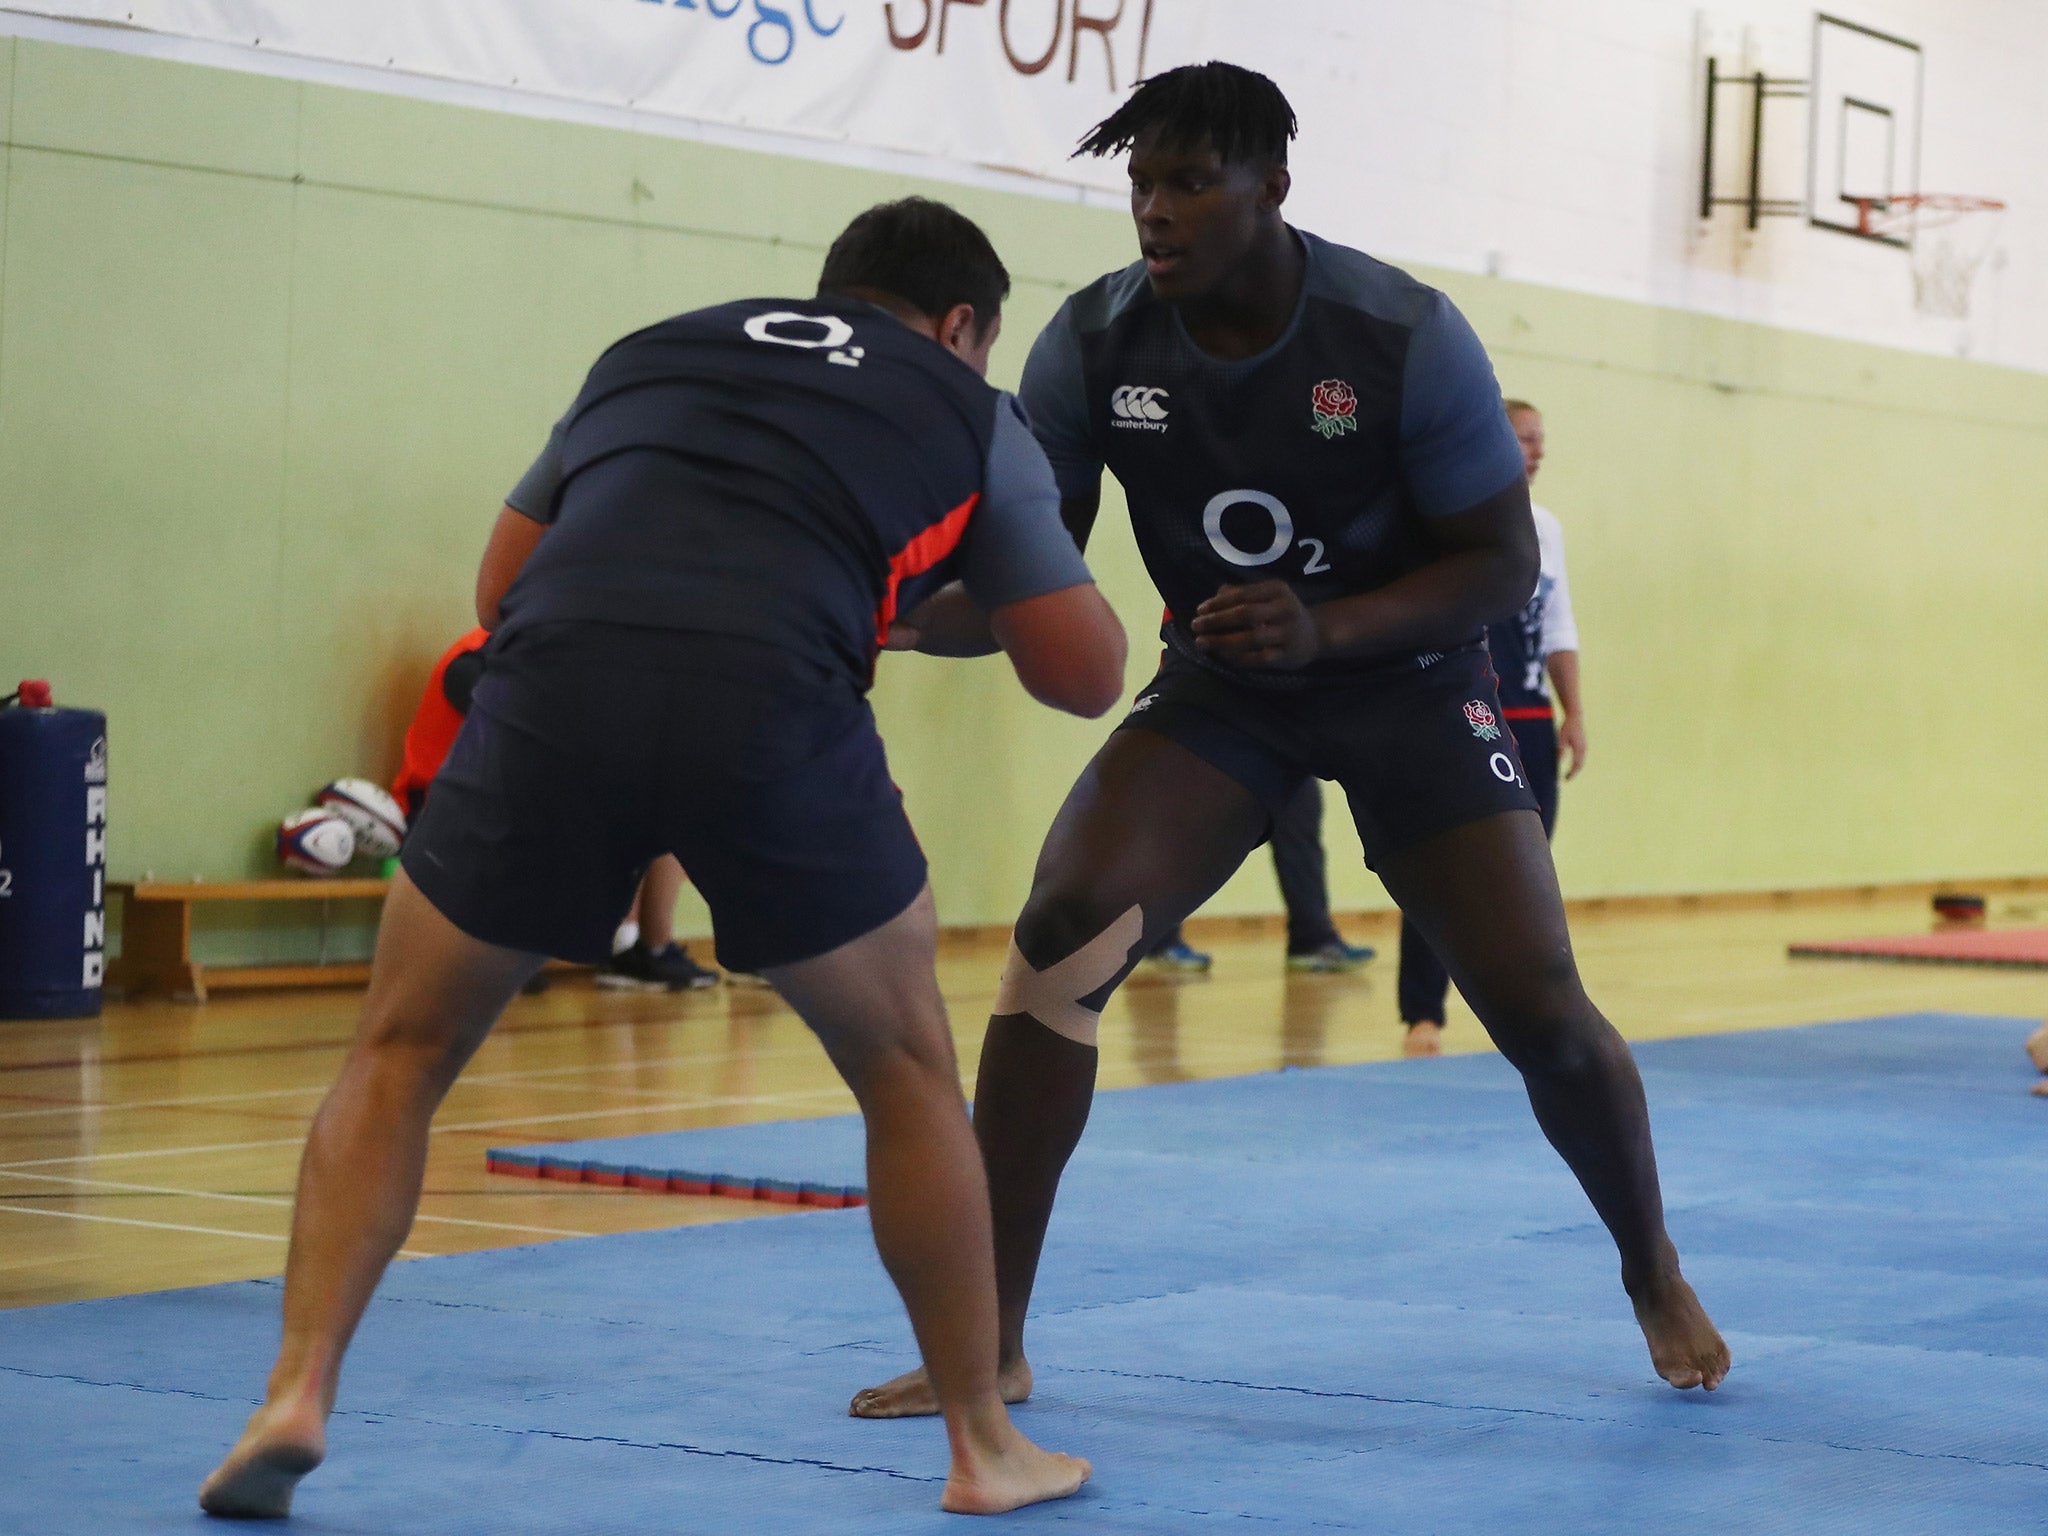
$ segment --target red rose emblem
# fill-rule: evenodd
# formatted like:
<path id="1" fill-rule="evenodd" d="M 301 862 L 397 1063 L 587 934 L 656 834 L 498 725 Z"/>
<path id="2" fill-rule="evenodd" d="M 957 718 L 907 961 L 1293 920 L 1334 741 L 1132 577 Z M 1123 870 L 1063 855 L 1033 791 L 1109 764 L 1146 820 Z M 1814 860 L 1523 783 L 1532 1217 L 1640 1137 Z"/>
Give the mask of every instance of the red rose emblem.
<path id="1" fill-rule="evenodd" d="M 1357 395 L 1349 384 L 1339 379 L 1330 379 L 1313 386 L 1312 395 L 1313 416 L 1311 425 L 1327 442 L 1348 433 L 1357 431 Z"/>
<path id="2" fill-rule="evenodd" d="M 1313 406 L 1319 416 L 1346 418 L 1356 416 L 1357 398 L 1354 390 L 1344 380 L 1325 380 L 1313 387 Z"/>
<path id="3" fill-rule="evenodd" d="M 1463 705 L 1463 714 L 1475 737 L 1485 741 L 1497 740 L 1501 734 L 1501 728 L 1491 707 L 1484 700 L 1470 700 Z"/>

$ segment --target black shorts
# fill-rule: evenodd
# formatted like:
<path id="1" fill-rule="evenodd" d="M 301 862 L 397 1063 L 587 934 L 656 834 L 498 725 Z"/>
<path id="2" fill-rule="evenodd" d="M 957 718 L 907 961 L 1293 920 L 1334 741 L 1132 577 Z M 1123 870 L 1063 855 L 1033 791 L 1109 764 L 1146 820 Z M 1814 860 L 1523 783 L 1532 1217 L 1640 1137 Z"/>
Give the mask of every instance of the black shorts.
<path id="1" fill-rule="evenodd" d="M 820 955 L 879 927 L 908 907 L 926 882 L 926 862 L 904 814 L 867 701 L 853 684 L 757 642 L 609 625 L 552 623 L 494 641 L 469 714 L 403 850 L 405 871 L 438 910 L 471 936 L 500 946 L 575 960 L 602 962 L 648 864 L 663 852 L 675 854 L 711 909 L 719 961 L 731 969 L 753 971 Z"/>
<path id="2" fill-rule="evenodd" d="M 1538 808 L 1513 737 L 1504 726 L 1489 654 L 1477 644 L 1424 667 L 1378 670 L 1351 681 L 1323 683 L 1298 691 L 1264 692 L 1240 686 L 1170 652 L 1119 728 L 1153 730 L 1190 750 L 1253 792 L 1276 817 L 1308 776 L 1334 781 L 1346 792 L 1368 865 L 1431 836 L 1504 811 Z"/>

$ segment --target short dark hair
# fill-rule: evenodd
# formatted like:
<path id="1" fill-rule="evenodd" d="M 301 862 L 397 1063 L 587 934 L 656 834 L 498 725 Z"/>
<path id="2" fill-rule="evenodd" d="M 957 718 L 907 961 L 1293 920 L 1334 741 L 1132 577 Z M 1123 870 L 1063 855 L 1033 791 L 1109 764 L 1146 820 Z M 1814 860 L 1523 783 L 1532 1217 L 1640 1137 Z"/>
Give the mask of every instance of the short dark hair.
<path id="1" fill-rule="evenodd" d="M 1143 80 L 1120 108 L 1084 135 L 1075 153 L 1100 157 L 1128 150 L 1144 134 L 1157 130 L 1164 144 L 1185 150 L 1210 145 L 1225 163 L 1285 166 L 1288 142 L 1298 134 L 1298 120 L 1281 90 L 1265 75 L 1223 61 L 1183 66 Z"/>
<path id="2" fill-rule="evenodd" d="M 1540 414 L 1538 408 L 1529 402 L 1519 398 L 1505 398 L 1503 402 L 1504 410 L 1510 416 L 1520 413 L 1529 413 Z"/>
<path id="3" fill-rule="evenodd" d="M 818 284 L 818 295 L 857 295 L 862 291 L 889 296 L 936 320 L 962 302 L 973 307 L 980 335 L 998 318 L 1011 288 L 1010 276 L 985 233 L 971 220 L 944 203 L 921 197 L 911 197 L 871 207 L 855 218 L 834 242 L 826 257 Z"/>

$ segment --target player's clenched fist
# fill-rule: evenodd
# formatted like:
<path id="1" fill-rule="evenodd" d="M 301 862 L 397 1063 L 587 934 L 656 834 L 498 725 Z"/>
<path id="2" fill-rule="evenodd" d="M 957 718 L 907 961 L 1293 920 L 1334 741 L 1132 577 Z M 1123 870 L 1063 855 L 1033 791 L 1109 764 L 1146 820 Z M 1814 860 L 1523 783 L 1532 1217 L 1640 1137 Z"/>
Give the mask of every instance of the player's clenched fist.
<path id="1" fill-rule="evenodd" d="M 1323 641 L 1314 615 L 1287 584 L 1276 580 L 1244 585 L 1227 585 L 1198 606 L 1191 625 L 1198 646 L 1206 653 L 1237 665 L 1290 670 L 1304 666 L 1321 654 Z"/>

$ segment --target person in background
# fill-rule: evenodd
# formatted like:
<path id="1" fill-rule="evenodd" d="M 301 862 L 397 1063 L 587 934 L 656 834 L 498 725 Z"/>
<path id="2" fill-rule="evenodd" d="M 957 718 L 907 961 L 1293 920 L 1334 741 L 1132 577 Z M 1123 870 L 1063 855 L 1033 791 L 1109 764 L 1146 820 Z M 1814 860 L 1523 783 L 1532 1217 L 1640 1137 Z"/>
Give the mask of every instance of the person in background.
<path id="1" fill-rule="evenodd" d="M 1503 721 L 1515 740 L 1548 837 L 1554 831 L 1559 801 L 1560 755 L 1570 756 L 1563 778 L 1575 777 L 1585 762 L 1587 743 L 1580 686 L 1579 643 L 1567 581 L 1561 524 L 1548 508 L 1531 503 L 1539 548 L 1540 572 L 1536 590 L 1518 614 L 1487 626 L 1487 637 L 1498 679 Z M 1412 1056 L 1440 1054 L 1449 978 L 1441 961 L 1413 924 L 1403 920 L 1397 986 L 1400 1015 L 1405 1027 L 1404 1053 Z M 1527 478 L 1532 484 L 1544 455 L 1544 424 L 1540 412 L 1527 401 L 1512 399 L 1503 402 L 1523 454 Z M 1561 718 L 1552 718 L 1552 687 Z"/>
<path id="2" fill-rule="evenodd" d="M 418 820 L 431 786 L 459 732 L 485 665 L 482 650 L 492 632 L 480 625 L 464 633 L 437 661 L 405 736 L 401 768 L 390 788 L 411 825 Z M 604 987 L 694 990 L 716 986 L 719 973 L 698 964 L 674 938 L 674 914 L 685 872 L 673 855 L 663 855 L 649 865 L 621 931 L 631 930 L 633 938 L 596 971 L 595 982 Z M 548 989 L 548 973 L 537 971 L 521 990 L 531 996 Z"/>

